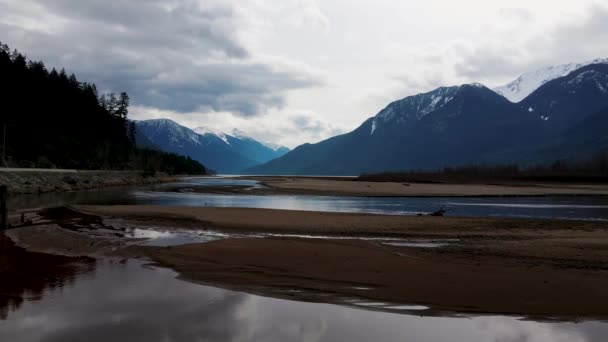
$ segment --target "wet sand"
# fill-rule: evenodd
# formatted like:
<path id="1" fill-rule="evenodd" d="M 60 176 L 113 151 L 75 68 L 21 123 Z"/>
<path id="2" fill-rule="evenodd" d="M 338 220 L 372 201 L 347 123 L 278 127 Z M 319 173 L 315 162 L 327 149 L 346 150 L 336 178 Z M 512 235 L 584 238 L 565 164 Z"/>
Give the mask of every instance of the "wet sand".
<path id="1" fill-rule="evenodd" d="M 268 209 L 163 206 L 141 205 L 127 205 L 101 206 L 81 205 L 73 207 L 81 212 L 97 215 L 136 219 L 151 222 L 171 228 L 188 227 L 196 229 L 216 228 L 228 230 L 304 234 L 316 234 L 340 236 L 351 235 L 432 238 L 464 238 L 508 236 L 515 237 L 542 237 L 548 232 L 570 236 L 576 231 L 586 232 L 591 231 L 608 231 L 608 223 L 604 222 L 563 220 L 549 220 L 498 218 L 446 217 L 381 215 Z"/>
<path id="2" fill-rule="evenodd" d="M 305 300 L 339 302 L 335 297 L 317 297 L 317 293 L 329 293 L 339 297 L 363 298 L 373 301 L 430 306 L 433 313 L 511 314 L 529 317 L 558 318 L 608 317 L 606 286 L 608 285 L 608 274 L 605 270 L 567 269 L 524 258 L 511 259 L 499 256 L 481 254 L 470 251 L 429 251 L 411 248 L 384 247 L 370 242 L 354 241 L 317 241 L 298 239 L 231 239 L 196 245 L 149 249 L 146 254 L 161 264 L 177 270 L 184 279 L 279 296 L 287 289 L 302 291 L 298 297 Z"/>
<path id="3" fill-rule="evenodd" d="M 260 209 L 131 206 L 79 206 L 78 210 L 104 217 L 122 220 L 132 225 L 187 229 L 217 229 L 229 232 L 261 232 L 326 235 L 326 239 L 280 238 L 233 238 L 206 243 L 166 247 L 141 246 L 113 241 L 97 242 L 72 231 L 48 224 L 11 230 L 8 234 L 22 245 L 49 252 L 49 244 L 67 255 L 112 255 L 148 258 L 161 265 L 175 269 L 186 280 L 273 296 L 325 302 L 348 303 L 348 298 L 404 304 L 417 304 L 431 307 L 429 314 L 463 313 L 480 314 L 492 313 L 563 319 L 608 318 L 608 245 L 608 226 L 605 222 L 438 217 L 417 217 L 328 213 Z M 413 243 L 451 239 L 446 245 L 434 248 L 400 247 L 383 244 L 376 240 L 337 239 L 344 236 L 401 238 Z M 87 223 L 93 216 L 85 215 L 79 219 Z M 65 221 L 59 218 L 59 225 L 65 226 Z"/>
<path id="4" fill-rule="evenodd" d="M 528 182 L 504 184 L 465 184 L 443 183 L 439 184 L 421 183 L 373 182 L 356 181 L 352 178 L 310 177 L 250 177 L 263 183 L 267 188 L 247 190 L 247 193 L 266 194 L 305 194 L 328 195 L 369 196 L 453 197 L 482 196 L 548 196 L 565 195 L 574 196 L 578 195 L 595 196 L 608 196 L 608 184 L 537 184 Z M 235 192 L 242 191 L 244 189 L 235 189 Z"/>

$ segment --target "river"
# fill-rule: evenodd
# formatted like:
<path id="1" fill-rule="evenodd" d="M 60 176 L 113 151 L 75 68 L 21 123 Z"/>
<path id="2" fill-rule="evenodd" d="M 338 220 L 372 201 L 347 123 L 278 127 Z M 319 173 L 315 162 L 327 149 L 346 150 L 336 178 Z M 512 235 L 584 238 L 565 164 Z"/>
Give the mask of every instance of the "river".
<path id="1" fill-rule="evenodd" d="M 132 204 L 259 208 L 338 212 L 366 213 L 400 215 L 412 215 L 431 212 L 443 208 L 448 210 L 446 215 L 455 216 L 540 218 L 598 220 L 608 220 L 608 197 L 586 196 L 504 197 L 464 197 L 456 198 L 434 197 L 363 197 L 333 196 L 285 195 L 211 194 L 167 191 L 167 189 L 185 189 L 208 186 L 235 186 L 261 187 L 259 183 L 252 180 L 210 177 L 184 179 L 180 182 L 146 187 L 129 187 L 65 193 L 54 193 L 38 195 L 23 195 L 12 198 L 9 207 L 16 208 L 26 208 L 76 204 Z"/>

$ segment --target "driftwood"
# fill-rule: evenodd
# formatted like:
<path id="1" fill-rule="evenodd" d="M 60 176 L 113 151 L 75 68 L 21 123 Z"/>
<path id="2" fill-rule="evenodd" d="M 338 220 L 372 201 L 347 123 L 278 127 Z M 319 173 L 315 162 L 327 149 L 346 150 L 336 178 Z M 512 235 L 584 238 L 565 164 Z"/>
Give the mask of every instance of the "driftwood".
<path id="1" fill-rule="evenodd" d="M 443 215 L 451 209 L 445 207 L 441 207 L 440 209 L 429 214 L 427 215 L 430 216 L 440 217 L 445 216 Z"/>

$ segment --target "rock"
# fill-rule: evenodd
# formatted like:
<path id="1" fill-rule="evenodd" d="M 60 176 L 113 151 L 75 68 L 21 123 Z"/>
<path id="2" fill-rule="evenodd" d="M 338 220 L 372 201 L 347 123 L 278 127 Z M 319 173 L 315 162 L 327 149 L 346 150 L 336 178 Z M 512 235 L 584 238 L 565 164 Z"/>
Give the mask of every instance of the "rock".
<path id="1" fill-rule="evenodd" d="M 33 168 L 32 171 L 22 171 L 0 172 L 0 184 L 5 184 L 8 188 L 9 194 L 31 194 L 51 192 L 58 192 L 97 188 L 107 186 L 116 186 L 159 183 L 166 179 L 167 175 L 159 174 L 155 177 L 144 178 L 141 172 L 135 171 L 91 171 L 65 172 L 57 172 L 37 171 Z"/>
<path id="2" fill-rule="evenodd" d="M 67 175 L 62 178 L 62 180 L 63 182 L 73 186 L 76 185 L 77 185 L 78 181 L 75 176 Z"/>

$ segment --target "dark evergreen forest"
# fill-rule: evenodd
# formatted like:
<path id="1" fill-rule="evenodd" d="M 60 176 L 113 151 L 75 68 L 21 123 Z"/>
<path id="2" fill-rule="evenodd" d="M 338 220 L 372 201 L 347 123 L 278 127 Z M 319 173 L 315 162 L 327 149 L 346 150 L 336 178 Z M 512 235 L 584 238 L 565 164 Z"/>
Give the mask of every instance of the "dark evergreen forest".
<path id="1" fill-rule="evenodd" d="M 42 61 L 32 61 L 16 50 L 12 51 L 8 46 L 0 43 L 0 74 L 2 78 L 0 85 L 0 130 L 2 153 L 1 163 L 5 166 L 20 167 L 94 169 L 132 170 L 139 169 L 149 172 L 160 171 L 171 173 L 207 174 L 204 166 L 190 158 L 148 149 L 137 149 L 135 125 L 128 120 L 129 97 L 127 93 L 113 94 L 99 94 L 95 84 L 79 81 L 74 74 L 68 74 L 65 70 L 47 69 Z"/>

